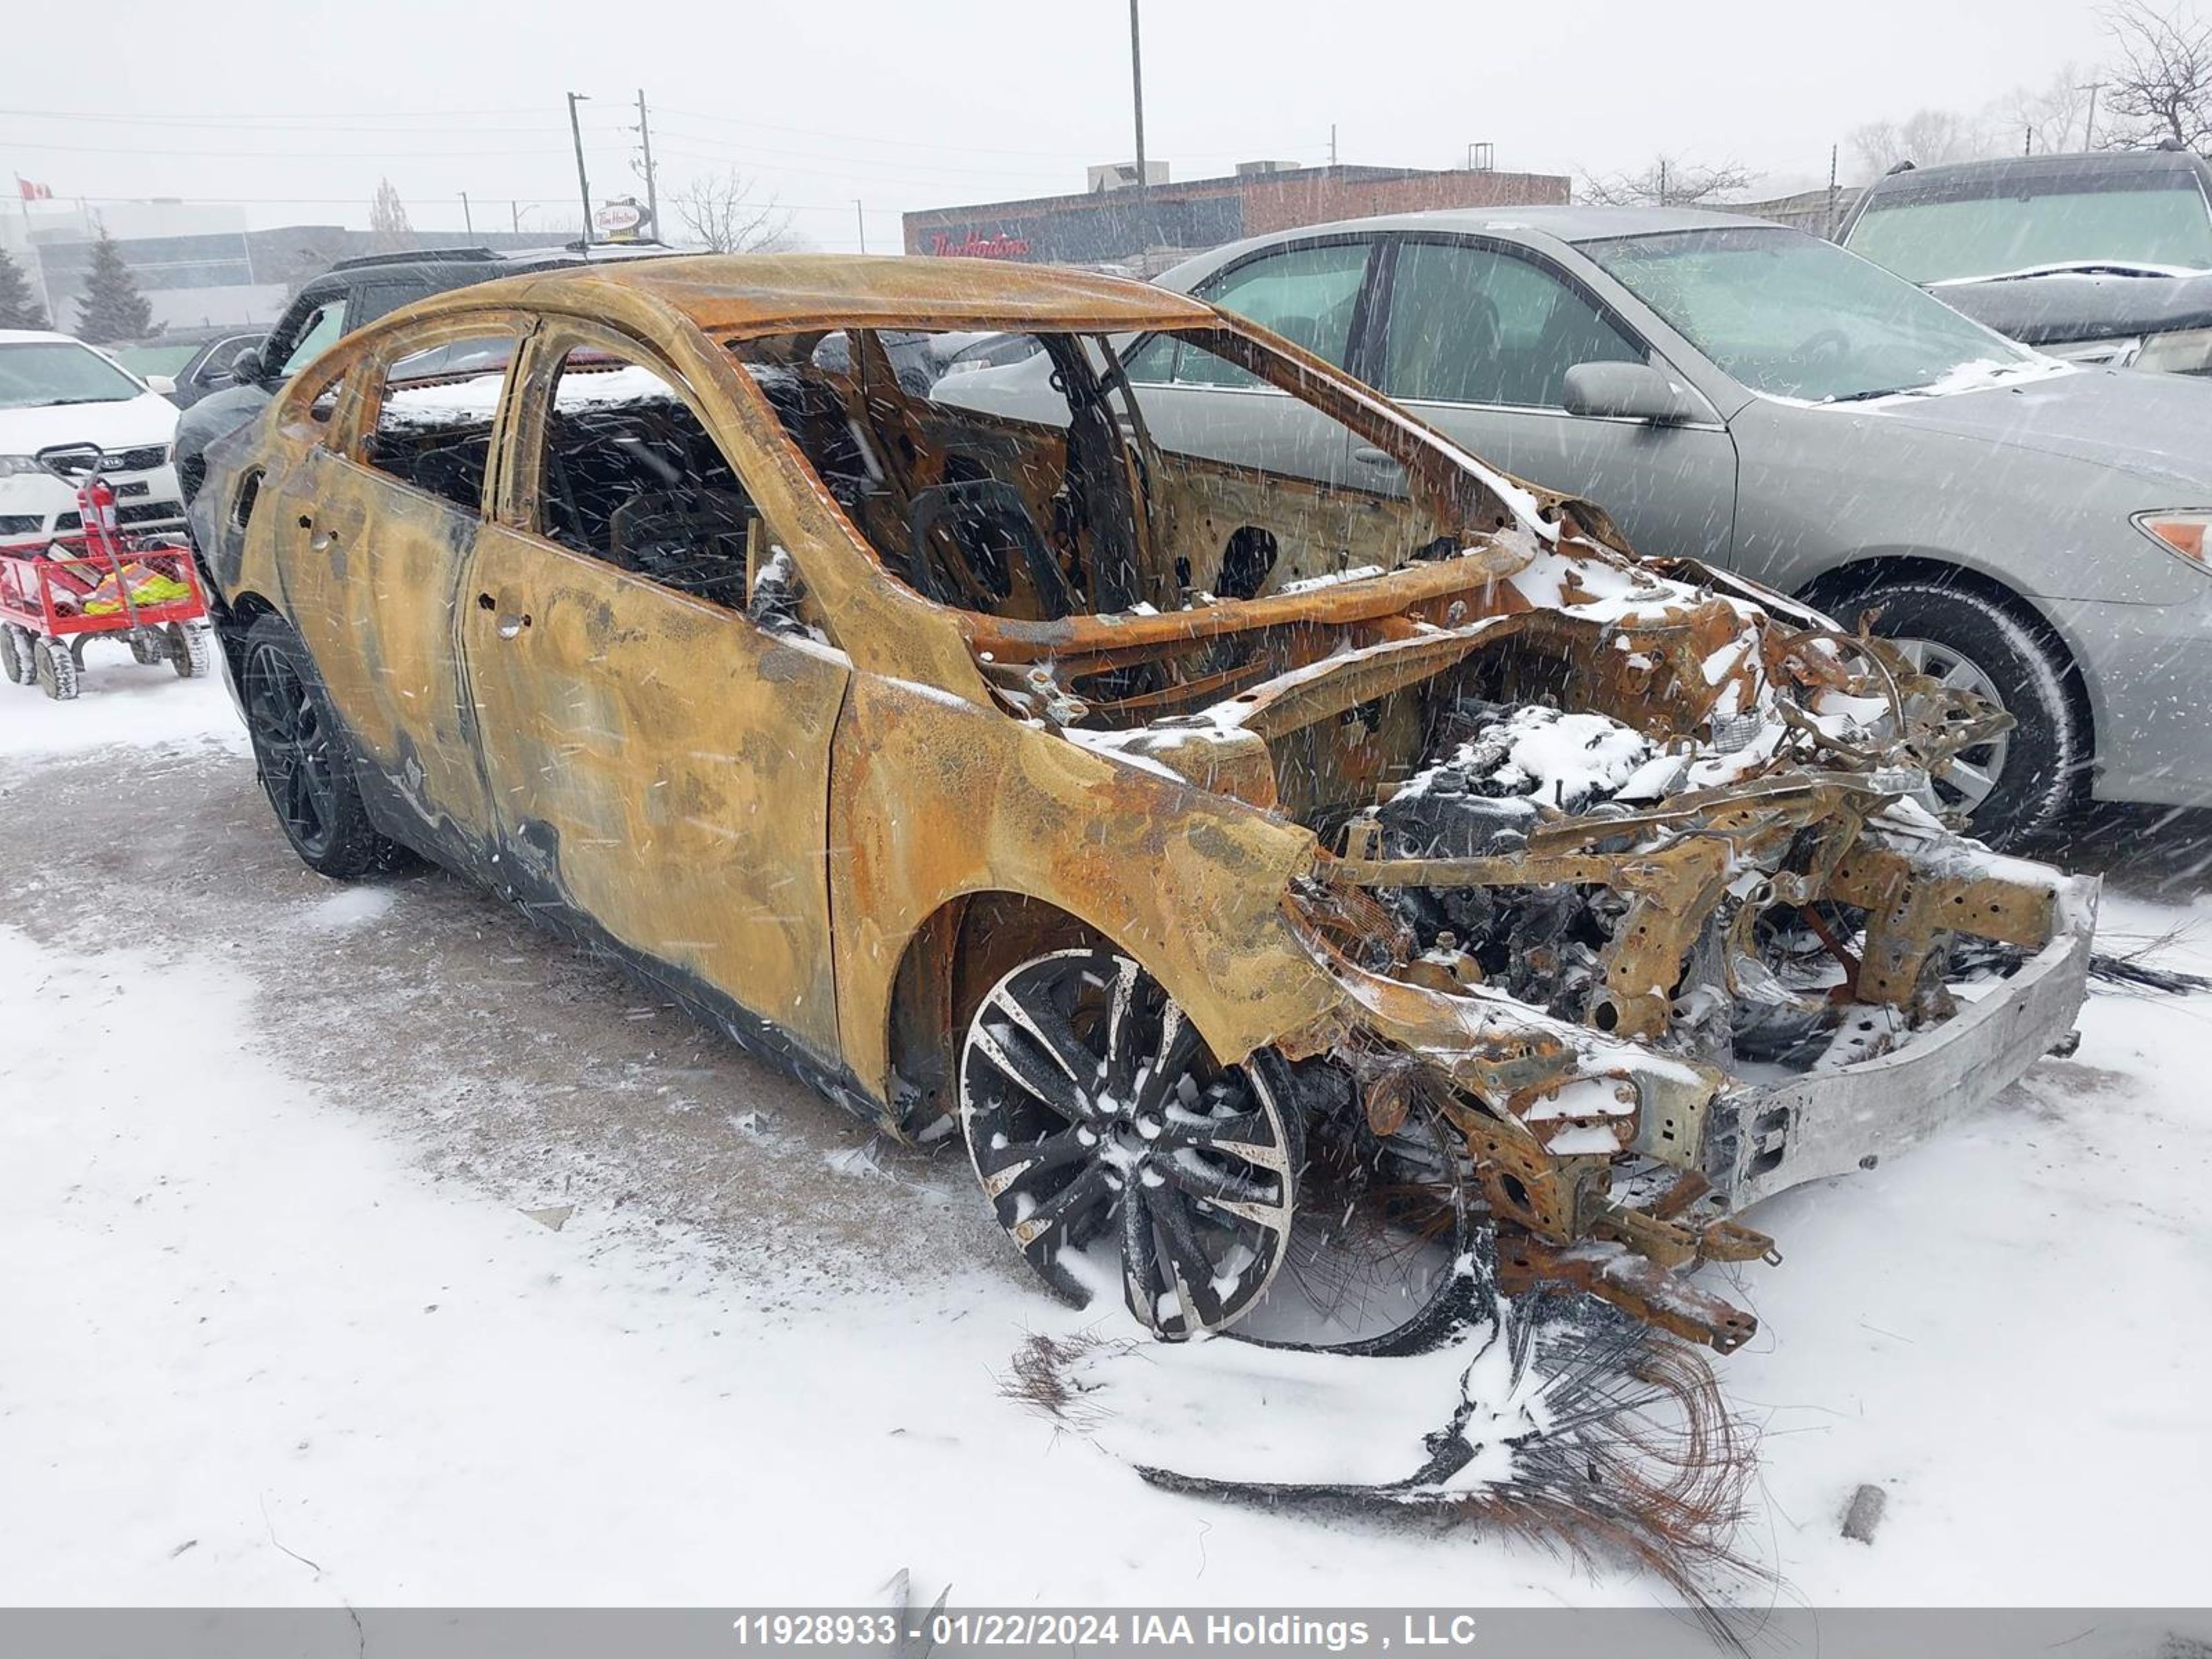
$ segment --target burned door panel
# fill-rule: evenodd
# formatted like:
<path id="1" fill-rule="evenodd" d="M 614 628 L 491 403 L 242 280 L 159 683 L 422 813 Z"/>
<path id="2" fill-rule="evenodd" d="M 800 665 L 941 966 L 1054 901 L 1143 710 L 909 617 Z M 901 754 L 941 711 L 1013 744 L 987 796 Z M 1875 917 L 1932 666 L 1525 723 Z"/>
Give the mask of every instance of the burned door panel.
<path id="1" fill-rule="evenodd" d="M 826 869 L 830 744 L 850 671 L 842 655 L 806 639 L 769 635 L 746 618 L 518 531 L 490 526 L 482 536 L 462 629 L 507 886 L 527 900 L 572 909 L 624 948 L 666 964 L 781 1026 L 824 1063 L 838 1054 Z"/>
<path id="2" fill-rule="evenodd" d="M 276 526 L 290 614 L 369 770 L 363 788 L 381 811 L 402 813 L 411 821 L 393 829 L 448 849 L 479 844 L 489 819 L 459 671 L 455 613 L 478 524 L 475 514 L 399 483 L 383 474 L 318 447 L 311 450 L 279 491 Z"/>

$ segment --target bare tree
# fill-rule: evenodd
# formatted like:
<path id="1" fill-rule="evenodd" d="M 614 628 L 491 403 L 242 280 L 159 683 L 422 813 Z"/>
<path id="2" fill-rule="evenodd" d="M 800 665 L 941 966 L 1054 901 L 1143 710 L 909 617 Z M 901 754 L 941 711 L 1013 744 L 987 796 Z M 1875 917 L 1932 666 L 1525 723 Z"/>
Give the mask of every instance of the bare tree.
<path id="1" fill-rule="evenodd" d="M 2082 150 L 2089 148 L 2089 83 L 2099 72 L 2069 62 L 2060 68 L 2042 88 L 2021 86 L 1997 101 L 1992 115 L 2007 145 L 2032 154 L 2055 154 Z"/>
<path id="2" fill-rule="evenodd" d="M 753 201 L 753 182 L 732 167 L 720 174 L 699 176 L 669 199 L 677 216 L 696 239 L 717 252 L 776 252 L 795 246 L 789 212 L 778 209 L 773 197 L 763 204 Z"/>
<path id="3" fill-rule="evenodd" d="M 380 180 L 371 205 L 370 218 L 373 246 L 380 252 L 412 249 L 416 241 L 402 199 L 387 177 Z"/>
<path id="4" fill-rule="evenodd" d="M 1701 204 L 1741 191 L 1749 185 L 1754 175 L 1745 167 L 1733 162 L 1711 167 L 1687 163 L 1676 157 L 1661 155 L 1642 172 L 1601 176 L 1585 174 L 1581 194 L 1586 203 L 1610 206 L 1644 204 L 1688 205 Z"/>
<path id="5" fill-rule="evenodd" d="M 1860 161 L 1863 178 L 1879 177 L 1905 160 L 1920 166 L 1975 159 L 2004 148 L 1992 137 L 1986 118 L 1954 111 L 1923 108 L 1899 122 L 1884 120 L 1863 125 L 1849 134 L 1848 143 Z"/>
<path id="6" fill-rule="evenodd" d="M 2145 0 L 2115 0 L 2100 13 L 2118 52 L 2118 60 L 2105 71 L 2105 108 L 2113 121 L 2106 143 L 2113 147 L 2148 147 L 2168 140 L 2200 153 L 2212 149 L 2212 27 L 2184 9 L 2161 10 Z"/>

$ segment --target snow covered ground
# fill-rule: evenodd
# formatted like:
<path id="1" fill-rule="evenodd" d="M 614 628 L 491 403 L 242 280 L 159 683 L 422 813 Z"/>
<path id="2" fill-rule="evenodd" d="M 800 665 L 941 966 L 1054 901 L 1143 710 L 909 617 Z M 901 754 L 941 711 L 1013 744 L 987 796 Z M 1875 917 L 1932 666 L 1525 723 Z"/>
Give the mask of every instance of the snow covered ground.
<path id="1" fill-rule="evenodd" d="M 957 1160 L 877 1146 L 835 1111 L 442 875 L 343 890 L 300 870 L 269 823 L 222 689 L 121 665 L 96 668 L 73 708 L 0 685 L 0 1600 L 73 1603 L 881 1603 L 897 1570 L 962 1603 L 1650 1603 L 1666 1593 L 1625 1568 L 1588 1574 L 1540 1553 L 1409 1521 L 1319 1520 L 1170 1496 L 999 1396 L 998 1382 L 1024 1335 L 1084 1324 L 1030 1287 Z M 1721 1367 L 1729 1395 L 1765 1431 L 1758 1517 L 1745 1543 L 1779 1571 L 1785 1603 L 2186 1605 L 2204 1599 L 2203 1498 L 2212 1467 L 2212 999 L 2096 996 L 2076 1060 L 2045 1062 L 1984 1118 L 1873 1173 L 1785 1195 L 1753 1215 L 1788 1258 L 1741 1277 L 1762 1333 Z M 2113 949 L 2158 939 L 2160 961 L 2212 971 L 2212 928 L 2191 827 L 2142 819 L 2105 915 Z M 1888 1516 L 1872 1547 L 1838 1537 L 1841 1510 L 1862 1481 L 1888 1487 Z"/>

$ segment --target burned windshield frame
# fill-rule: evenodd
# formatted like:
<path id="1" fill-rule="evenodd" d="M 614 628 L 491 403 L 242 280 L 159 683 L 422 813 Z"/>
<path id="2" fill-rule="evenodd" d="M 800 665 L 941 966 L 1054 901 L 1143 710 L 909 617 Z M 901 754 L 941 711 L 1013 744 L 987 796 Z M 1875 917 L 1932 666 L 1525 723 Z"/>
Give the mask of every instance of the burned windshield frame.
<path id="1" fill-rule="evenodd" d="M 1030 331 L 1035 349 L 990 368 L 942 377 L 918 392 L 910 363 L 894 363 L 893 346 L 915 362 L 929 356 L 927 335 L 908 329 L 804 331 L 727 342 L 797 453 L 882 570 L 931 602 L 1011 625 L 1211 607 L 1266 598 L 1280 586 L 1344 580 L 1458 551 L 1530 513 L 1535 503 L 1431 430 L 1340 375 L 1245 332 L 1229 320 L 1170 331 L 1188 345 L 1309 406 L 1347 455 L 1357 444 L 1382 450 L 1401 465 L 1370 477 L 1318 476 L 1198 440 L 1206 419 L 1198 406 L 1153 406 L 1160 388 L 1139 385 L 1117 338 L 1097 330 Z M 1346 517 L 1356 499 L 1370 498 L 1381 516 Z"/>

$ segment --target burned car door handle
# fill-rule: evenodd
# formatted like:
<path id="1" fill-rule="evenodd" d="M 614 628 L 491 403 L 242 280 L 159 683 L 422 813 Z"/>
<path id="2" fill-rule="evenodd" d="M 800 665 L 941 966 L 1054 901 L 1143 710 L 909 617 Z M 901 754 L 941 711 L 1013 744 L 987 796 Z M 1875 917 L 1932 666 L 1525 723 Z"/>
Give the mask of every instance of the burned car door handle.
<path id="1" fill-rule="evenodd" d="M 532 618 L 528 613 L 506 612 L 499 617 L 496 626 L 497 635 L 503 640 L 513 640 L 531 626 Z M 478 610 L 487 611 L 495 611 L 497 602 L 490 592 L 479 592 L 476 600 Z"/>

